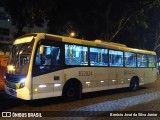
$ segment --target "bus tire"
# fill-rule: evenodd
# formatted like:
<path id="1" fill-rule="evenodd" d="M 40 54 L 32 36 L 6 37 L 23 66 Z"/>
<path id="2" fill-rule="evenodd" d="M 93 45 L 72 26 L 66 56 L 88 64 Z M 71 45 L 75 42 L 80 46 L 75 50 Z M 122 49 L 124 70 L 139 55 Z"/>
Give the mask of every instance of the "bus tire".
<path id="1" fill-rule="evenodd" d="M 63 91 L 62 95 L 65 100 L 70 101 L 74 100 L 81 99 L 82 91 L 82 87 L 80 82 L 79 84 L 79 82 L 75 80 L 71 80 L 70 82 L 66 83 L 63 89 Z"/>
<path id="2" fill-rule="evenodd" d="M 130 84 L 130 88 L 129 86 L 130 91 L 135 91 L 139 89 L 139 78 L 136 76 L 132 78 Z"/>

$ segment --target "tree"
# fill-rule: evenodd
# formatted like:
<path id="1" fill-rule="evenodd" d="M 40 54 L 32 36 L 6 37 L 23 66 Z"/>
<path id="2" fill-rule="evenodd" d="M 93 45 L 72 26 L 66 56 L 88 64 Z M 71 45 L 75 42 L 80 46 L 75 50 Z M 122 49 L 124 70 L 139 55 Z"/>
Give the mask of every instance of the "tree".
<path id="1" fill-rule="evenodd" d="M 153 8 L 149 13 L 148 16 L 148 20 L 147 20 L 149 28 L 147 34 L 146 32 L 146 36 L 148 44 L 146 45 L 148 45 L 147 48 L 148 46 L 148 50 L 150 46 L 150 49 L 156 51 L 157 53 L 158 54 L 159 54 L 160 42 L 160 15 L 159 10 L 160 12 L 160 7 L 155 7 L 157 8 Z M 152 48 L 151 46 L 152 44 Z"/>
<path id="2" fill-rule="evenodd" d="M 84 37 L 87 39 L 96 39 L 94 38 L 101 39 L 107 41 L 111 41 L 126 27 L 130 28 L 131 29 L 137 25 L 142 26 L 143 26 L 145 30 L 148 26 L 146 21 L 147 17 L 146 15 L 147 11 L 152 8 L 159 5 L 160 4 L 159 0 L 128 0 L 100 0 L 102 1 L 96 0 L 81 0 L 75 1 L 74 0 L 62 1 L 60 0 L 55 2 L 57 7 L 57 11 L 52 15 L 50 14 L 48 27 L 50 32 L 61 34 L 61 31 L 65 31 L 65 29 L 63 29 L 63 26 L 73 26 L 68 28 L 76 29 L 79 33 L 80 38 Z M 129 24 L 133 24 L 132 28 Z"/>
<path id="3" fill-rule="evenodd" d="M 70 7 L 75 5 L 74 3 L 76 2 L 71 2 L 71 0 L 67 1 L 58 0 L 54 0 L 54 2 L 55 6 L 51 9 L 53 10 L 48 11 L 47 15 L 48 23 L 48 32 L 51 33 L 57 34 L 60 35 L 69 36 L 69 35 L 71 31 L 75 31 L 77 34 L 78 32 L 75 27 L 74 11 L 75 10 Z"/>
<path id="4" fill-rule="evenodd" d="M 160 12 L 160 7 L 159 7 L 152 9 L 152 10 L 149 15 L 149 20 L 148 20 L 150 28 L 150 32 L 149 30 L 150 34 L 150 36 L 148 36 L 148 37 L 153 44 L 153 50 L 156 51 L 160 46 L 160 15 L 159 10 Z"/>
<path id="5" fill-rule="evenodd" d="M 26 1 L 18 0 L 5 0 L 6 9 L 10 13 L 12 21 L 16 25 L 18 29 L 18 33 L 21 34 L 23 30 L 24 26 L 34 27 L 34 25 L 41 26 L 46 20 L 48 23 L 48 32 L 55 34 L 68 36 L 71 31 L 78 33 L 78 38 L 91 39 L 100 39 L 106 41 L 112 41 L 116 42 L 116 41 L 134 46 L 140 48 L 146 48 L 147 44 L 151 42 L 154 43 L 149 39 L 153 38 L 159 40 L 159 29 L 157 25 L 160 19 L 150 19 L 155 8 L 157 8 L 157 13 L 155 12 L 153 13 L 158 15 L 158 9 L 160 4 L 160 0 L 100 0 L 102 1 L 96 0 L 77 0 L 79 1 L 71 0 L 66 1 L 62 0 L 46 0 L 48 1 L 40 0 L 30 0 Z M 155 44 L 159 44 L 159 42 L 154 42 Z M 157 39 L 156 36 L 154 33 L 157 33 Z M 154 25 L 151 24 L 153 21 Z M 153 48 L 152 46 L 148 48 Z"/>
<path id="6" fill-rule="evenodd" d="M 103 28 L 101 34 L 102 34 L 102 38 L 106 41 L 112 41 L 119 32 L 126 27 L 128 22 L 132 23 L 133 24 L 139 24 L 143 25 L 144 28 L 147 28 L 146 19 L 146 11 L 156 6 L 159 6 L 160 3 L 159 0 L 151 0 L 153 1 L 147 0 L 120 0 L 122 1 L 114 0 L 107 1 L 105 0 L 100 1 L 102 2 L 97 2 L 97 5 L 99 5 L 99 7 L 95 12 L 99 18 L 101 18 L 103 22 L 101 22 L 102 23 L 101 28 Z M 99 22 L 101 21 L 97 21 L 97 22 L 101 23 Z M 106 5 L 105 7 L 103 6 Z M 103 8 L 103 13 L 102 11 Z M 96 24 L 99 25 L 98 23 Z"/>
<path id="7" fill-rule="evenodd" d="M 41 27 L 42 27 L 43 24 L 46 18 L 46 11 L 51 7 L 48 7 L 48 4 L 52 3 L 54 3 L 50 1 L 52 0 L 43 1 L 45 0 L 28 0 L 24 1 L 20 0 L 5 0 L 4 3 L 5 8 L 6 10 L 9 14 L 11 18 L 12 24 L 16 26 L 17 30 L 17 32 L 16 36 L 22 35 L 23 33 L 23 28 L 26 27 L 32 28 L 35 25 Z"/>

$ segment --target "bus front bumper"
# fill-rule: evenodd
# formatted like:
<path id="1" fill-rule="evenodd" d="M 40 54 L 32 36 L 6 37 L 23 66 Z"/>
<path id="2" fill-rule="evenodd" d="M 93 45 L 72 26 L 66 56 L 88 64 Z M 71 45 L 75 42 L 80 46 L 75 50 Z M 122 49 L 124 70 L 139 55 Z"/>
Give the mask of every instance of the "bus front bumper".
<path id="1" fill-rule="evenodd" d="M 7 94 L 12 96 L 18 98 L 25 100 L 31 100 L 30 92 L 29 92 L 28 88 L 24 87 L 25 88 L 15 89 L 8 87 L 5 85 L 5 91 Z"/>

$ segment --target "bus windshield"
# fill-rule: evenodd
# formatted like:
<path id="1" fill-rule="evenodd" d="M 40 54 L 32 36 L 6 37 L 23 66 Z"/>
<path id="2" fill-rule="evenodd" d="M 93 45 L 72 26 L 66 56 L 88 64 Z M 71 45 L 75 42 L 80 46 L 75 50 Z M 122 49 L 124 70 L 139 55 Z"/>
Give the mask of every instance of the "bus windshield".
<path id="1" fill-rule="evenodd" d="M 17 44 L 13 45 L 9 61 L 7 68 L 7 72 L 12 74 L 25 75 L 26 75 L 28 70 L 30 58 L 31 56 L 33 46 L 33 42 L 27 42 L 29 43 L 25 43 Z"/>

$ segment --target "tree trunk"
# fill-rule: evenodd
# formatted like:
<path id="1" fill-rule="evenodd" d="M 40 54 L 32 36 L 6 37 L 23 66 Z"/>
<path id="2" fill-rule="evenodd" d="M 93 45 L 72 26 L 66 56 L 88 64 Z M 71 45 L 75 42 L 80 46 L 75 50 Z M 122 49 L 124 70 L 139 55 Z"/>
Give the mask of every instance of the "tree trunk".
<path id="1" fill-rule="evenodd" d="M 110 21 L 109 16 L 111 11 L 112 3 L 111 1 L 108 5 L 106 12 L 106 17 L 105 15 L 106 21 L 106 26 L 104 35 L 104 39 L 105 41 L 109 41 L 110 35 L 110 31 L 111 27 L 110 26 Z"/>

